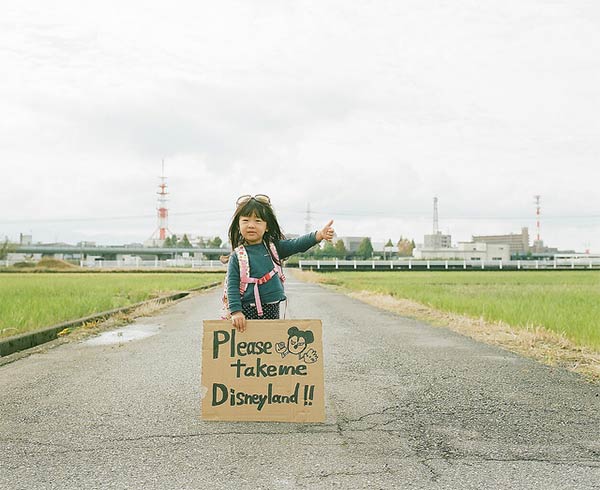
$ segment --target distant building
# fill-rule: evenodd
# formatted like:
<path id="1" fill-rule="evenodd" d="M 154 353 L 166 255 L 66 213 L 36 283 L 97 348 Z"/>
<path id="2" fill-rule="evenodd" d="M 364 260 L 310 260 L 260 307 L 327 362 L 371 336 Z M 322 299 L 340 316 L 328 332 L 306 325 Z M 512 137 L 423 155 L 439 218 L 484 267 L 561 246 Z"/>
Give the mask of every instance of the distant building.
<path id="1" fill-rule="evenodd" d="M 467 260 L 484 260 L 488 261 L 493 260 L 499 260 L 506 261 L 510 260 L 509 246 L 505 244 L 489 244 L 477 242 L 459 242 L 457 247 L 443 248 L 427 248 L 422 246 L 413 252 L 414 257 L 418 259 L 432 259 L 450 260 L 454 259 Z"/>
<path id="2" fill-rule="evenodd" d="M 539 253 L 543 253 L 549 251 L 547 247 L 544 244 L 543 240 L 533 240 L 533 243 L 530 249 L 533 252 Z M 556 252 L 559 250 L 555 249 L 552 251 Z"/>
<path id="3" fill-rule="evenodd" d="M 386 242 L 372 242 L 372 244 L 373 252 L 376 253 L 381 252 L 382 254 L 385 250 L 385 246 Z"/>
<path id="4" fill-rule="evenodd" d="M 370 237 L 337 237 L 334 243 L 340 240 L 343 242 L 345 247 L 348 252 L 357 252 L 360 245 L 363 240 Z"/>
<path id="5" fill-rule="evenodd" d="M 146 248 L 162 248 L 164 244 L 165 240 L 162 240 L 158 238 L 151 238 L 144 241 L 143 246 Z"/>
<path id="6" fill-rule="evenodd" d="M 444 235 L 438 230 L 436 234 L 424 235 L 424 242 L 423 247 L 429 249 L 442 249 L 451 247 L 451 235 Z"/>
<path id="7" fill-rule="evenodd" d="M 98 244 L 94 241 L 81 241 L 76 244 L 76 247 L 86 247 L 84 248 L 91 247 L 96 247 L 97 245 Z"/>
<path id="8" fill-rule="evenodd" d="M 179 241 L 183 240 L 184 235 L 186 235 L 192 247 L 199 246 L 199 242 L 205 238 L 199 236 L 195 237 L 190 234 L 183 233 L 181 234 L 172 234 L 168 236 L 169 240 L 174 236 L 178 242 Z M 150 248 L 163 248 L 166 240 L 155 237 L 152 237 L 144 241 L 143 247 Z M 206 243 L 210 240 L 212 240 L 212 236 L 211 238 L 206 238 Z"/>
<path id="9" fill-rule="evenodd" d="M 451 234 L 443 234 L 439 231 L 438 208 L 437 209 L 438 198 L 434 196 L 433 203 L 433 233 L 424 235 L 424 244 L 418 244 L 413 251 L 413 256 L 417 258 L 438 258 L 436 257 L 451 258 L 446 252 L 458 250 L 451 247 Z"/>
<path id="10" fill-rule="evenodd" d="M 19 244 L 24 246 L 31 245 L 32 243 L 32 235 L 26 235 L 21 233 L 20 236 Z"/>
<path id="11" fill-rule="evenodd" d="M 451 247 L 451 235 L 444 235 L 439 231 L 434 232 L 436 233 L 424 235 L 424 243 L 415 245 L 417 246 L 413 251 L 413 257 L 418 258 L 448 257 L 446 253 L 444 253 L 450 250 L 456 250 Z"/>
<path id="12" fill-rule="evenodd" d="M 528 227 L 523 227 L 520 234 L 511 233 L 507 235 L 472 236 L 472 242 L 479 242 L 489 244 L 505 244 L 509 246 L 510 254 L 526 254 L 530 251 Z"/>
<path id="13" fill-rule="evenodd" d="M 212 236 L 206 236 L 198 235 L 196 236 L 188 235 L 188 238 L 192 245 L 195 246 L 202 248 L 206 248 L 208 243 L 214 239 L 214 237 Z"/>
<path id="14" fill-rule="evenodd" d="M 545 246 L 543 240 L 534 240 L 531 248 L 530 249 L 532 253 L 537 255 L 544 254 L 568 253 L 572 253 L 572 250 L 562 250 L 562 251 L 557 248 Z"/>

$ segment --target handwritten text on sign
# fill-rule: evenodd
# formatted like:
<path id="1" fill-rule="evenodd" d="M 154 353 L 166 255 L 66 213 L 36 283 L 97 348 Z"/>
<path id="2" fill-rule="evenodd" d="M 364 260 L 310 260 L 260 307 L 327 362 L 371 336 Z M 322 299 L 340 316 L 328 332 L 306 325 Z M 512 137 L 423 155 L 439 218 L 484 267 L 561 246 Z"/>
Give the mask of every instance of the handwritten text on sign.
<path id="1" fill-rule="evenodd" d="M 322 329 L 320 320 L 272 320 L 254 321 L 250 320 L 244 333 L 236 331 L 227 321 L 204 321 L 202 385 L 208 390 L 202 404 L 203 418 L 210 420 L 270 420 L 300 422 L 324 421 L 324 399 L 322 347 Z"/>

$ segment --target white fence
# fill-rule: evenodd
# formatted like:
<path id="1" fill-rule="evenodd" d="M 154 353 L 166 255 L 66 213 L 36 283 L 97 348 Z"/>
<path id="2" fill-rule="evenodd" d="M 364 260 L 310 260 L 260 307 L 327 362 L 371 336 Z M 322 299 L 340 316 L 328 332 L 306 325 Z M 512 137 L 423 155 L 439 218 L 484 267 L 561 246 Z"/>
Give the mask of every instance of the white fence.
<path id="1" fill-rule="evenodd" d="M 384 261 L 380 260 L 300 260 L 299 269 L 328 270 L 463 270 L 553 270 L 578 269 L 600 269 L 600 256 L 589 257 L 556 258 L 552 260 L 511 260 L 507 261 L 497 260 L 427 260 L 401 259 Z"/>
<path id="2" fill-rule="evenodd" d="M 299 260 L 299 269 L 328 270 L 495 270 L 547 270 L 584 269 L 600 269 L 600 256 L 586 257 L 556 258 L 552 260 L 514 260 L 510 261 L 494 260 L 487 261 L 469 260 L 418 260 L 412 259 L 380 260 Z M 224 271 L 228 268 L 218 260 L 202 260 L 191 258 L 181 258 L 161 260 L 143 260 L 137 257 L 133 257 L 125 260 L 82 260 L 79 264 L 82 268 L 105 269 L 145 269 L 188 268 L 202 270 Z M 23 260 L 1 260 L 0 265 L 9 267 Z"/>
<path id="3" fill-rule="evenodd" d="M 189 268 L 203 270 L 225 271 L 227 267 L 218 260 L 202 260 L 191 258 L 183 258 L 160 260 L 156 259 L 152 260 L 144 260 L 136 257 L 125 260 L 82 260 L 78 262 L 81 268 L 106 269 L 156 269 L 171 268 L 175 267 L 180 268 Z M 0 261 L 0 264 L 8 267 L 24 260 L 7 260 Z"/>
<path id="4" fill-rule="evenodd" d="M 136 269 L 157 268 L 155 269 L 176 267 L 179 268 L 187 268 L 207 270 L 226 270 L 226 266 L 222 264 L 219 260 L 202 260 L 191 258 L 181 258 L 161 260 L 157 259 L 151 260 L 143 260 L 137 257 L 132 259 L 119 261 L 100 260 L 88 261 L 80 261 L 80 267 L 113 269 L 114 268 L 127 268 Z"/>

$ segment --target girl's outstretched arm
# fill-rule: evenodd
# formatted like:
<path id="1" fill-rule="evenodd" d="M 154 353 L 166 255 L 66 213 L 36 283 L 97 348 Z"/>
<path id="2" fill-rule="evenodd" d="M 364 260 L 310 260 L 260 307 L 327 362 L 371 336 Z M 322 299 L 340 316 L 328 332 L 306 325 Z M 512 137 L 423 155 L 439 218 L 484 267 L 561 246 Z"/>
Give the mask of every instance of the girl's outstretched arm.
<path id="1" fill-rule="evenodd" d="M 304 252 L 324 239 L 331 240 L 335 232 L 331 226 L 334 220 L 330 220 L 325 227 L 321 230 L 307 234 L 297 238 L 293 239 L 282 240 L 276 243 L 277 248 L 280 258 L 284 259 L 292 255 L 300 252 Z"/>

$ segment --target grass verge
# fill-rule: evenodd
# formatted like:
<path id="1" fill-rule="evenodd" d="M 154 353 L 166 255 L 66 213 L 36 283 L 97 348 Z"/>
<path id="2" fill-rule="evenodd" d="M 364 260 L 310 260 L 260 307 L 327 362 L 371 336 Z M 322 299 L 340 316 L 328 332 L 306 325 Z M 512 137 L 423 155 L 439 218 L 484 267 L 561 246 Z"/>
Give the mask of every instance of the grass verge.
<path id="1" fill-rule="evenodd" d="M 96 313 L 113 309 L 180 291 L 203 286 L 222 279 L 224 274 L 216 273 L 179 274 L 175 273 L 167 274 L 134 273 L 100 274 L 57 273 L 19 274 L 12 273 L 0 276 L 0 338 L 12 336 Z"/>

